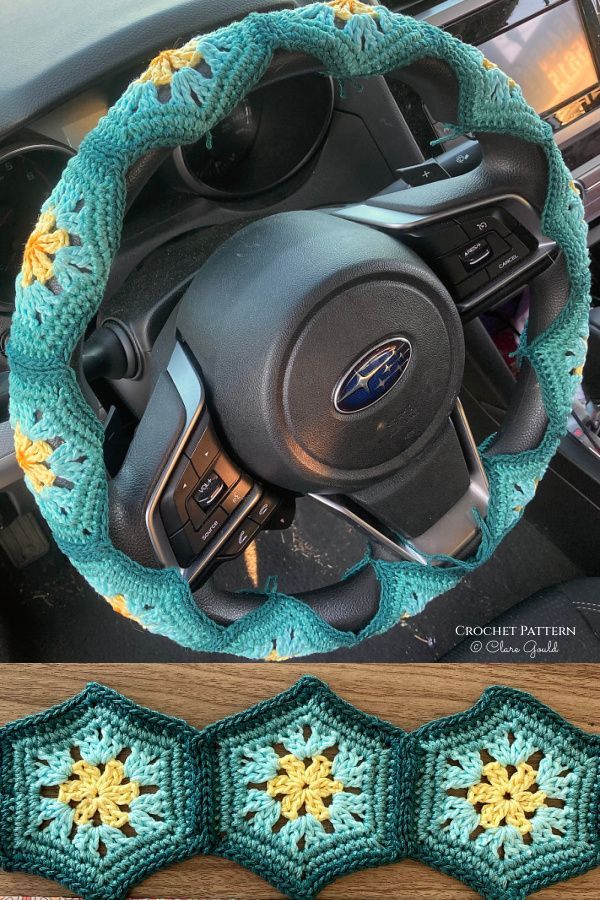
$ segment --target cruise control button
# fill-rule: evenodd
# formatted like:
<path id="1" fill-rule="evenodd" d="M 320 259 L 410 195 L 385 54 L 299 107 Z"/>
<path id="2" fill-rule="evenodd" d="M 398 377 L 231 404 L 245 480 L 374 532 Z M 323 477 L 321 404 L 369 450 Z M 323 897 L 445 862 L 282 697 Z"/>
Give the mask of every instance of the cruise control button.
<path id="1" fill-rule="evenodd" d="M 219 553 L 220 557 L 234 557 L 244 551 L 247 546 L 255 536 L 259 530 L 259 525 L 248 518 L 234 533 L 230 539 L 225 544 Z"/>
<path id="2" fill-rule="evenodd" d="M 482 213 L 481 215 L 459 220 L 461 225 L 469 237 L 474 238 L 484 236 L 489 232 L 495 232 L 500 235 L 505 236 L 509 234 L 510 230 L 504 223 L 499 216 L 488 213 Z"/>
<path id="3" fill-rule="evenodd" d="M 273 513 L 280 502 L 279 498 L 271 494 L 265 494 L 251 511 L 250 518 L 255 522 L 261 525 L 265 523 Z"/>
<path id="4" fill-rule="evenodd" d="M 522 243 L 519 239 L 512 235 L 508 237 L 510 249 L 505 255 L 498 259 L 488 266 L 486 271 L 491 279 L 499 277 L 519 263 L 523 259 L 528 256 L 530 252 L 526 245 Z"/>
<path id="5" fill-rule="evenodd" d="M 180 529 L 188 519 L 186 507 L 186 498 L 190 496 L 198 482 L 198 477 L 193 467 L 184 456 L 178 463 L 167 484 L 160 502 L 160 511 L 165 529 L 169 535 Z"/>
<path id="6" fill-rule="evenodd" d="M 479 266 L 492 257 L 492 250 L 486 239 L 478 239 L 460 251 L 458 255 L 466 269 L 469 271 Z"/>
<path id="7" fill-rule="evenodd" d="M 486 274 L 486 270 L 480 270 L 462 282 L 454 288 L 454 294 L 457 300 L 461 300 L 465 299 L 488 283 L 488 275 Z"/>
<path id="8" fill-rule="evenodd" d="M 202 510 L 207 510 L 211 508 L 223 492 L 225 486 L 223 481 L 217 473 L 213 470 L 204 476 L 193 495 L 194 500 Z"/>
<path id="9" fill-rule="evenodd" d="M 242 477 L 221 503 L 222 508 L 229 514 L 233 512 L 251 490 L 253 483 L 247 475 L 242 475 Z"/>
<path id="10" fill-rule="evenodd" d="M 498 235 L 496 232 L 489 232 L 486 239 L 492 251 L 493 259 L 509 251 L 510 247 L 506 240 Z"/>
<path id="11" fill-rule="evenodd" d="M 417 165 L 403 168 L 396 170 L 403 180 L 411 186 L 415 186 L 449 178 L 448 173 L 437 163 L 431 160 Z"/>
<path id="12" fill-rule="evenodd" d="M 196 471 L 200 477 L 207 471 L 213 461 L 220 451 L 220 447 L 215 434 L 211 426 L 200 426 L 194 433 L 187 444 L 185 452 L 192 462 Z"/>
<path id="13" fill-rule="evenodd" d="M 454 253 L 435 261 L 434 265 L 438 270 L 440 275 L 448 279 L 451 284 L 455 285 L 467 278 L 467 273 L 464 266 L 459 258 L 458 254 Z"/>

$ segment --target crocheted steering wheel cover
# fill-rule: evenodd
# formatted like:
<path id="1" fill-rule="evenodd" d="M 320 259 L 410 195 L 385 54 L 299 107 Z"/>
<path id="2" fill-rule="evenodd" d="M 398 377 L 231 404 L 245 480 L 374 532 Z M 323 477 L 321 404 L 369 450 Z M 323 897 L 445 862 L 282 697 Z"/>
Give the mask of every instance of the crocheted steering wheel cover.
<path id="1" fill-rule="evenodd" d="M 46 204 L 25 249 L 24 265 L 16 285 L 16 305 L 9 344 L 11 413 L 18 461 L 60 548 L 84 577 L 117 610 L 148 628 L 194 650 L 230 653 L 253 658 L 279 659 L 348 647 L 390 628 L 403 616 L 416 614 L 434 597 L 452 588 L 468 571 L 485 562 L 523 513 L 563 436 L 574 393 L 581 377 L 587 339 L 590 283 L 583 207 L 549 128 L 525 101 L 518 86 L 476 50 L 429 24 L 350 0 L 336 0 L 292 10 L 255 15 L 159 55 L 84 140 Z M 209 132 L 263 76 L 276 49 L 304 52 L 322 61 L 325 72 L 339 79 L 381 74 L 430 56 L 446 61 L 456 73 L 459 85 L 457 127 L 462 132 L 494 132 L 511 134 L 541 147 L 548 162 L 548 191 L 542 217 L 542 229 L 563 251 L 570 282 L 569 302 L 545 332 L 520 347 L 537 374 L 549 425 L 539 447 L 515 454 L 482 457 L 490 484 L 490 505 L 477 555 L 443 568 L 365 559 L 358 566 L 372 565 L 381 586 L 378 612 L 359 633 L 339 631 L 326 623 L 304 602 L 272 590 L 259 608 L 227 627 L 218 625 L 199 609 L 187 585 L 176 569 L 154 570 L 141 566 L 114 547 L 109 537 L 107 480 L 103 460 L 103 428 L 81 393 L 69 361 L 77 343 L 100 303 L 120 237 L 125 205 L 125 172 L 140 156 L 156 147 L 193 143 Z"/>

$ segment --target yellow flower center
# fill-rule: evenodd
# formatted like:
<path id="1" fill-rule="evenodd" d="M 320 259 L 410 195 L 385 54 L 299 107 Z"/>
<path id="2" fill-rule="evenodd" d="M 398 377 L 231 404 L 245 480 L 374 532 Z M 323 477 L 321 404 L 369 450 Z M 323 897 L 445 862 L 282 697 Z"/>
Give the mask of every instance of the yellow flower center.
<path id="1" fill-rule="evenodd" d="M 279 662 L 286 661 L 292 657 L 287 656 L 283 656 L 279 654 L 275 647 L 264 657 L 264 661 L 275 662 Z"/>
<path id="2" fill-rule="evenodd" d="M 481 805 L 480 824 L 485 829 L 497 827 L 504 823 L 514 826 L 523 836 L 531 831 L 532 823 L 526 814 L 531 814 L 545 804 L 546 794 L 539 790 L 532 792 L 538 773 L 532 766 L 524 762 L 519 763 L 514 773 L 509 776 L 507 768 L 495 760 L 484 767 L 483 774 L 488 781 L 482 781 L 468 790 L 467 799 L 474 806 Z"/>
<path id="3" fill-rule="evenodd" d="M 129 822 L 129 813 L 128 808 L 132 801 L 140 795 L 139 782 L 126 780 L 123 763 L 116 759 L 111 759 L 105 766 L 103 771 L 82 759 L 73 764 L 71 778 L 59 786 L 58 801 L 75 807 L 74 823 L 81 826 L 94 822 L 97 816 L 104 825 L 120 829 Z"/>
<path id="4" fill-rule="evenodd" d="M 54 276 L 53 257 L 59 250 L 69 245 L 70 241 L 68 232 L 63 229 L 56 228 L 56 218 L 52 210 L 47 210 L 41 214 L 35 227 L 27 241 L 24 250 L 22 270 L 22 285 L 26 287 L 31 285 L 36 278 L 43 285 Z"/>
<path id="5" fill-rule="evenodd" d="M 153 58 L 146 69 L 138 78 L 139 82 L 152 82 L 157 86 L 165 85 L 171 82 L 174 72 L 183 68 L 197 66 L 202 59 L 202 55 L 197 51 L 195 41 L 191 41 L 182 48 L 163 51 Z"/>
<path id="6" fill-rule="evenodd" d="M 136 622 L 144 627 L 140 619 L 129 611 L 125 597 L 120 594 L 110 596 L 104 596 L 104 598 L 110 605 L 115 612 L 126 618 Z"/>
<path id="7" fill-rule="evenodd" d="M 358 0 L 331 0 L 327 5 L 333 9 L 336 17 L 342 21 L 349 21 L 354 15 L 365 14 L 374 17 L 378 15 L 378 9 L 372 6 L 361 2 Z"/>
<path id="8" fill-rule="evenodd" d="M 54 451 L 52 447 L 46 441 L 40 440 L 33 441 L 23 433 L 17 422 L 14 432 L 14 441 L 16 460 L 18 464 L 30 481 L 34 490 L 38 493 L 47 487 L 53 485 L 56 477 L 52 471 L 45 463 Z"/>
<path id="9" fill-rule="evenodd" d="M 296 820 L 302 811 L 310 814 L 320 822 L 329 818 L 329 809 L 323 801 L 344 790 L 344 784 L 331 778 L 332 762 L 324 756 L 318 755 L 311 758 L 310 764 L 306 766 L 304 761 L 292 754 L 279 758 L 278 768 L 284 772 L 267 782 L 267 792 L 271 797 L 281 799 L 281 815 L 290 820 Z"/>

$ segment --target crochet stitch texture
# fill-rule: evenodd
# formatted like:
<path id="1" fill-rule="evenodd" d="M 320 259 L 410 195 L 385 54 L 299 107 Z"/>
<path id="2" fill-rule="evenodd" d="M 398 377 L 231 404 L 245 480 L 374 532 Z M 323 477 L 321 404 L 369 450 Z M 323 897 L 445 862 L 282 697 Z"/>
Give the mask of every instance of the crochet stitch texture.
<path id="1" fill-rule="evenodd" d="M 431 25 L 353 0 L 335 0 L 290 10 L 254 15 L 158 56 L 86 138 L 46 204 L 26 249 L 23 270 L 16 283 L 16 306 L 9 343 L 11 415 L 25 477 L 58 544 L 86 580 L 116 608 L 149 629 L 195 650 L 230 653 L 255 658 L 281 659 L 350 646 L 392 627 L 403 616 L 418 614 L 431 599 L 455 586 L 468 571 L 488 560 L 504 536 L 517 523 L 564 434 L 574 392 L 581 378 L 587 340 L 590 281 L 583 206 L 553 139 L 551 129 L 525 101 L 517 85 L 476 50 Z M 271 589 L 262 606 L 228 627 L 220 626 L 201 611 L 177 570 L 145 569 L 114 547 L 109 537 L 107 484 L 102 452 L 103 430 L 81 393 L 68 361 L 86 325 L 98 307 L 118 245 L 125 205 L 124 175 L 133 162 L 152 148 L 195 142 L 208 133 L 261 78 L 276 50 L 303 51 L 321 60 L 325 72 L 340 79 L 381 74 L 428 56 L 446 61 L 456 73 L 460 87 L 457 128 L 462 132 L 499 132 L 514 135 L 541 147 L 548 163 L 549 187 L 542 217 L 543 232 L 556 241 L 564 255 L 570 281 L 569 303 L 546 331 L 531 341 L 523 339 L 520 351 L 536 371 L 549 422 L 539 447 L 517 454 L 486 456 L 484 443 L 480 451 L 490 484 L 490 501 L 481 543 L 474 557 L 442 567 L 364 559 L 359 566 L 372 565 L 381 586 L 378 612 L 359 633 L 338 630 L 325 623 L 306 603 Z"/>
<path id="2" fill-rule="evenodd" d="M 53 708 L 0 728 L 0 867 L 50 877 L 89 900 L 120 900 L 134 884 L 155 870 L 196 854 L 218 854 L 256 872 L 293 900 L 312 900 L 327 883 L 353 871 L 413 858 L 465 882 L 488 900 L 523 900 L 531 893 L 600 864 L 600 737 L 584 733 L 526 693 L 504 687 L 489 687 L 470 710 L 425 725 L 410 734 L 352 707 L 315 677 L 305 676 L 286 692 L 197 732 L 184 722 L 140 707 L 109 688 L 91 683 L 77 696 Z"/>

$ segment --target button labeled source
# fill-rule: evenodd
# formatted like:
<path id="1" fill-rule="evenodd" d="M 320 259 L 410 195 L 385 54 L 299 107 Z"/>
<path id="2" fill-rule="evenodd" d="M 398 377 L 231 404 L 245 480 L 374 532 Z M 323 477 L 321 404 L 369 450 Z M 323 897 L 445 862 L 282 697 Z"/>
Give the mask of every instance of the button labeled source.
<path id="1" fill-rule="evenodd" d="M 215 536 L 227 519 L 227 515 L 222 509 L 218 509 L 208 517 L 199 531 L 195 533 L 195 547 L 200 552 Z"/>
<path id="2" fill-rule="evenodd" d="M 200 530 L 195 531 L 190 521 L 184 527 L 170 538 L 172 547 L 180 567 L 187 568 L 195 558 L 199 556 L 205 548 L 213 539 L 227 520 L 227 515 L 222 509 L 217 509 L 211 515 L 207 517 Z"/>

